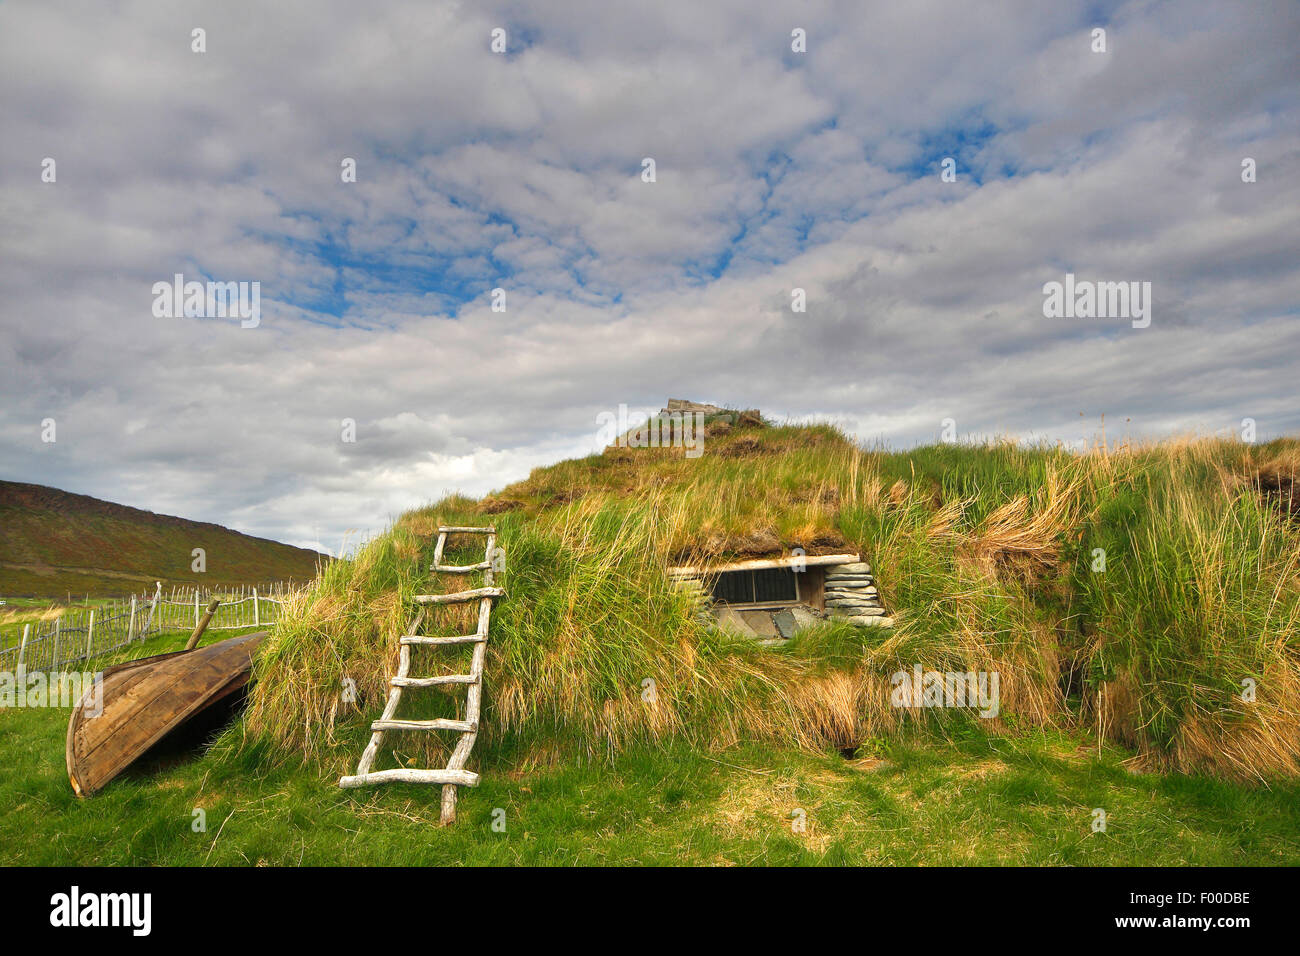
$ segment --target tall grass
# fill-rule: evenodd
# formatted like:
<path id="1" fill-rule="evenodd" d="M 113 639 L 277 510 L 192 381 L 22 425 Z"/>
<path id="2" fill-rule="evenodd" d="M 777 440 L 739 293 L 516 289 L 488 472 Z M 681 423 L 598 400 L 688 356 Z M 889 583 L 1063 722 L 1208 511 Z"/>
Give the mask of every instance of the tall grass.
<path id="1" fill-rule="evenodd" d="M 1076 574 L 1076 585 L 1092 624 L 1088 646 L 1097 693 L 1095 714 L 1106 732 L 1140 749 L 1149 765 L 1203 770 L 1237 777 L 1298 772 L 1300 755 L 1300 602 L 1296 602 L 1300 552 L 1295 524 L 1232 468 L 1232 448 L 1203 441 L 1112 463 L 1097 494 L 1096 538 L 1108 542 L 1106 574 Z M 1253 683 L 1255 700 L 1243 692 Z"/>
<path id="2" fill-rule="evenodd" d="M 342 770 L 381 705 L 396 664 L 396 636 L 410 624 L 410 595 L 463 586 L 426 574 L 437 524 L 495 523 L 508 557 L 507 598 L 494 610 L 481 744 L 484 755 L 527 765 L 569 756 L 599 758 L 627 747 L 685 741 L 705 749 L 756 738 L 817 750 L 918 729 L 941 734 L 972 719 L 968 713 L 891 707 L 888 677 L 897 670 L 996 671 L 1000 677 L 1000 730 L 1078 723 L 1132 747 L 1144 764 L 1245 778 L 1298 772 L 1299 529 L 1262 483 L 1286 488 L 1296 455 L 1290 443 L 1256 449 L 1214 439 L 1072 453 L 1014 445 L 940 446 L 899 453 L 864 451 L 829 426 L 734 429 L 708 436 L 704 457 L 689 459 L 672 449 L 616 449 L 544 469 L 482 501 L 453 497 L 408 514 L 353 559 L 330 566 L 268 641 L 246 726 L 249 734 Z M 775 652 L 700 625 L 688 600 L 671 589 L 663 572 L 670 563 L 783 552 L 797 546 L 816 552 L 858 549 L 875 567 L 884 601 L 899 622 L 891 632 L 825 624 Z M 436 761 L 440 745 L 421 735 L 399 742 L 397 760 Z M 408 715 L 452 715 L 456 696 L 425 694 Z M 413 673 L 453 672 L 465 665 L 438 651 L 417 661 Z M 464 633 L 464 608 L 430 620 L 430 633 Z M 1254 703 L 1241 699 L 1245 680 L 1256 682 Z M 457 543 L 470 561 L 479 540 Z"/>

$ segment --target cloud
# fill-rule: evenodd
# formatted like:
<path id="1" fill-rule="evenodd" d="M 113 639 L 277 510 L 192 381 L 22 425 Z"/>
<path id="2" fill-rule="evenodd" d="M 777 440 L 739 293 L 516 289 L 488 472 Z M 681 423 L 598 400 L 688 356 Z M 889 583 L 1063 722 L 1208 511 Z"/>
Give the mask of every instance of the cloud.
<path id="1" fill-rule="evenodd" d="M 331 549 L 453 489 L 479 495 L 554 460 L 593 451 L 600 411 L 660 405 L 670 394 L 759 408 L 776 417 L 836 419 L 863 438 L 902 446 L 935 438 L 947 417 L 964 433 L 1076 440 L 1106 422 L 1135 436 L 1233 428 L 1253 416 L 1265 436 L 1300 429 L 1299 381 L 1300 71 L 1290 46 L 1300 21 L 1294 4 L 1092 4 L 785 4 L 423 3 L 145 4 L 0 7 L 0 211 L 0 447 L 6 475 Z M 1148 330 L 1121 321 L 1044 319 L 1042 285 L 1071 271 L 1086 279 L 1151 281 L 1155 314 Z M 262 323 L 153 318 L 151 286 L 175 275 L 261 283 Z M 493 26 L 509 30 L 511 54 L 498 57 L 487 46 Z M 1107 28 L 1108 53 L 1090 51 L 1090 29 Z M 807 30 L 808 53 L 790 52 L 793 27 Z M 940 181 L 940 160 L 957 159 L 957 183 Z M 190 52 L 192 28 L 207 30 L 207 53 Z M 792 288 L 806 289 L 808 312 L 790 311 Z M 57 159 L 57 183 L 40 181 L 43 158 Z M 1243 158 L 1257 160 L 1258 183 L 1241 182 Z M 343 158 L 357 160 L 357 183 L 340 181 Z M 58 442 L 40 441 L 44 418 L 58 421 Z M 656 159 L 657 182 L 641 181 L 644 157 Z M 356 421 L 356 442 L 342 441 L 343 419 Z M 491 310 L 496 287 L 506 290 L 506 312 Z"/>

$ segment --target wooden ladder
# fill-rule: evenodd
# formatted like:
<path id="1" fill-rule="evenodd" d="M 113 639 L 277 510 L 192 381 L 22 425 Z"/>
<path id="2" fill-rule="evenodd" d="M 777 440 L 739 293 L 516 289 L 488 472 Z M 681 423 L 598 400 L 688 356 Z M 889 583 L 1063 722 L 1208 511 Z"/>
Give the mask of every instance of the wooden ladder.
<path id="1" fill-rule="evenodd" d="M 478 785 L 479 775 L 464 769 L 477 737 L 482 697 L 482 679 L 493 600 L 506 596 L 503 588 L 493 586 L 496 533 L 494 527 L 443 527 L 439 527 L 431 572 L 465 574 L 483 571 L 483 587 L 447 594 L 415 596 L 414 601 L 420 607 L 407 633 L 400 638 L 398 672 L 391 680 L 388 700 L 380 719 L 372 722 L 372 738 L 362 754 L 356 775 L 341 777 L 339 787 L 348 788 L 399 781 L 442 785 L 441 822 L 444 826 L 456 820 L 457 787 Z M 386 731 L 451 731 L 461 734 L 445 769 L 410 769 L 370 770 Z M 449 685 L 466 685 L 467 691 L 464 719 L 394 720 L 404 688 L 425 688 Z M 428 677 L 409 677 L 411 647 L 415 645 L 450 646 L 473 644 L 470 673 Z M 468 602 L 479 600 L 478 626 L 474 634 L 442 637 L 424 636 L 419 633 L 428 607 Z M 447 540 L 450 534 L 486 534 L 485 560 L 474 564 L 458 566 L 441 564 Z"/>

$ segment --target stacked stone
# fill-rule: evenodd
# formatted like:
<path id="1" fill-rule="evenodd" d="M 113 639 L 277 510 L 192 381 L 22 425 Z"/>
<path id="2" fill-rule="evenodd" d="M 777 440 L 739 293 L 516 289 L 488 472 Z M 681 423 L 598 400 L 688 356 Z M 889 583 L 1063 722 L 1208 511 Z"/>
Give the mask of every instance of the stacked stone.
<path id="1" fill-rule="evenodd" d="M 825 578 L 825 608 L 831 616 L 848 620 L 852 624 L 872 626 L 892 626 L 894 620 L 886 615 L 871 573 L 870 565 L 862 561 L 827 567 Z"/>

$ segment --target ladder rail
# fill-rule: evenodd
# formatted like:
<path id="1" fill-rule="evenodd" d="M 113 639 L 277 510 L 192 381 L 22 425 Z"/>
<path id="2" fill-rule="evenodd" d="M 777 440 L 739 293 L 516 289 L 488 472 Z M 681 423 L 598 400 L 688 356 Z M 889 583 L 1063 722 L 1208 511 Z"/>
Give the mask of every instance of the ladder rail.
<path id="1" fill-rule="evenodd" d="M 471 673 L 479 674 L 480 680 L 469 686 L 466 698 L 466 719 L 477 727 L 480 714 L 482 687 L 481 679 L 486 657 L 486 642 L 475 645 L 471 662 Z M 463 770 L 477 739 L 477 729 L 471 733 L 463 735 L 457 743 L 447 764 L 447 770 Z M 455 785 L 444 785 L 441 796 L 440 819 L 444 825 L 455 821 L 458 795 Z M 478 632 L 486 634 L 490 624 L 491 598 L 480 601 Z M 491 583 L 492 570 L 488 570 L 487 574 Z"/>
<path id="2" fill-rule="evenodd" d="M 364 776 L 368 774 L 384 737 L 383 730 L 374 730 L 359 762 L 357 776 Z M 401 699 L 401 687 L 391 687 L 385 707 L 380 719 L 387 720 L 393 718 Z M 396 677 L 406 677 L 410 667 L 410 648 L 406 645 L 399 645 L 399 663 Z M 409 629 L 413 632 L 417 630 L 424 619 L 426 612 L 424 608 L 420 608 Z"/>

